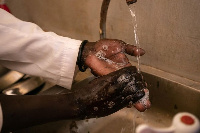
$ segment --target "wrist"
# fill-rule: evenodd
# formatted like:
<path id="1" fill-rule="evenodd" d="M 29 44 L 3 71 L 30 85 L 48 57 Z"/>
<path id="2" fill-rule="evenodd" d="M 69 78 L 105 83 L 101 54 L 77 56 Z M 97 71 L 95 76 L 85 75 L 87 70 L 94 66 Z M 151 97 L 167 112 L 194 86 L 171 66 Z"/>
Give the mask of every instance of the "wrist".
<path id="1" fill-rule="evenodd" d="M 83 49 L 82 53 L 82 57 L 81 57 L 83 61 L 84 65 L 88 66 L 87 65 L 85 62 L 86 59 L 91 52 L 95 50 L 94 49 L 95 42 L 87 42 L 84 48 Z"/>
<path id="2" fill-rule="evenodd" d="M 79 68 L 80 71 L 84 72 L 88 67 L 85 61 L 86 61 L 86 59 L 90 53 L 90 52 L 95 50 L 94 49 L 95 42 L 90 42 L 86 40 L 84 40 L 81 45 L 79 49 L 79 52 L 77 60 L 77 64 Z"/>
<path id="3" fill-rule="evenodd" d="M 85 41 L 82 41 L 81 46 L 80 44 L 78 55 L 76 64 L 78 65 L 80 71 L 82 72 L 86 71 L 87 68 L 84 64 L 84 58 L 82 57 L 83 55 L 83 50 L 88 41 L 87 40 L 83 40 Z"/>

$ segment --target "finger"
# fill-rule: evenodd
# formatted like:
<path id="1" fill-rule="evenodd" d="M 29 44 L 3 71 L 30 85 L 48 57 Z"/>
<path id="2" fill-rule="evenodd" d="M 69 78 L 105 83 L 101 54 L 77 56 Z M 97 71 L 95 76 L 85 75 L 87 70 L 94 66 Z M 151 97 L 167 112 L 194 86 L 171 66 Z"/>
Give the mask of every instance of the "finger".
<path id="1" fill-rule="evenodd" d="M 151 107 L 151 103 L 148 99 L 145 104 L 146 105 L 139 103 L 139 102 L 134 105 L 134 106 L 138 111 L 143 112 L 147 109 L 149 109 Z"/>
<path id="2" fill-rule="evenodd" d="M 107 58 L 115 54 L 117 54 L 121 52 L 125 52 L 130 55 L 135 56 L 141 55 L 139 56 L 141 56 L 145 54 L 145 51 L 142 49 L 140 48 L 139 50 L 136 46 L 128 44 L 121 40 L 113 39 L 102 39 L 104 40 L 100 40 L 96 43 L 95 48 L 98 51 L 102 50 L 106 53 L 105 57 Z"/>
<path id="3" fill-rule="evenodd" d="M 151 106 L 151 102 L 149 100 L 149 93 L 148 89 L 144 89 L 145 95 L 145 96 L 141 98 L 138 102 L 136 102 L 134 106 L 138 111 L 143 112 L 147 109 L 149 109 Z"/>
<path id="4" fill-rule="evenodd" d="M 135 85 L 135 81 L 133 80 L 131 80 L 126 86 L 123 91 L 124 94 L 128 94 L 128 95 L 136 93 L 138 89 L 137 88 Z"/>
<path id="5" fill-rule="evenodd" d="M 135 56 L 141 56 L 145 54 L 145 51 L 143 49 L 139 48 L 139 50 L 136 46 L 127 44 L 125 46 L 125 52 L 130 55 Z"/>
<path id="6" fill-rule="evenodd" d="M 122 89 L 127 85 L 130 80 L 130 77 L 128 77 L 127 81 L 123 82 L 120 82 L 116 84 L 117 83 L 111 83 L 112 85 L 108 87 L 108 94 L 112 94 L 116 92 L 117 90 L 118 94 L 116 94 L 120 97 L 124 97 L 119 95 L 121 95 L 121 91 L 124 91 Z"/>
<path id="7" fill-rule="evenodd" d="M 146 84 L 142 81 L 136 81 L 136 86 L 138 90 L 142 90 L 142 89 L 146 88 Z"/>
<path id="8" fill-rule="evenodd" d="M 128 83 L 129 82 L 134 78 L 132 75 L 137 72 L 137 68 L 135 66 L 131 66 L 129 67 L 123 68 L 117 71 L 116 71 L 104 76 L 105 77 L 109 76 L 107 77 L 112 77 L 113 80 L 112 81 L 118 84 L 126 82 Z"/>
<path id="9" fill-rule="evenodd" d="M 144 90 L 140 90 L 136 92 L 132 97 L 131 101 L 134 103 L 141 99 L 145 94 Z"/>
<path id="10" fill-rule="evenodd" d="M 108 88 L 106 89 L 109 95 L 110 94 L 111 94 L 115 92 L 115 91 L 120 92 L 117 94 L 124 95 L 125 95 L 126 92 L 125 91 L 126 86 L 131 85 L 131 83 L 134 84 L 132 81 L 133 81 L 134 77 L 132 76 L 132 72 L 129 70 L 127 70 L 131 68 L 126 68 L 127 69 L 122 69 L 117 71 L 101 77 L 97 78 L 95 82 L 95 80 L 93 80 L 93 84 L 99 85 L 98 84 L 100 83 L 102 85 L 106 83 L 109 84 Z M 134 93 L 129 93 L 129 95 L 132 94 Z M 132 70 L 133 68 L 131 66 Z M 129 90 L 130 92 L 130 87 Z M 98 83 L 97 81 L 98 79 Z"/>
<path id="11" fill-rule="evenodd" d="M 126 107 L 130 107 L 133 106 L 133 103 L 135 103 L 143 97 L 144 97 L 145 93 L 144 90 L 140 90 L 135 93 L 136 94 L 126 95 L 126 96 L 122 102 L 123 104 L 127 104 L 128 106 Z M 130 104 L 131 102 L 132 104 L 132 105 Z"/>

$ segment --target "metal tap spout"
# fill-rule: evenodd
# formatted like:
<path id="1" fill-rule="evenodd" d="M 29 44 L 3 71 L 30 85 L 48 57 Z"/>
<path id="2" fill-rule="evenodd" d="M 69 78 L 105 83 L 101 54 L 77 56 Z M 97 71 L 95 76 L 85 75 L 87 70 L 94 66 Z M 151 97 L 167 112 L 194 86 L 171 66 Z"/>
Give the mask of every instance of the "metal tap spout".
<path id="1" fill-rule="evenodd" d="M 106 21 L 107 13 L 110 2 L 110 0 L 103 0 L 101 8 L 100 19 L 100 32 L 99 30 L 100 34 L 100 39 L 102 39 L 106 38 Z M 129 5 L 137 2 L 137 0 L 126 0 L 127 5 Z"/>

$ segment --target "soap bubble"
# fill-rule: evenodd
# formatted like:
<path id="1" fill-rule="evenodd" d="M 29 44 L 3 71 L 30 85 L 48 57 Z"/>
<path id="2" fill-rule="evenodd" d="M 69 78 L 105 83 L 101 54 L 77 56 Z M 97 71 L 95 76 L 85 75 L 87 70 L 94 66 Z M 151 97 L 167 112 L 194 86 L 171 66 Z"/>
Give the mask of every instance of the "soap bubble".
<path id="1" fill-rule="evenodd" d="M 136 86 L 135 85 L 135 81 L 133 79 L 132 81 L 128 83 L 124 89 L 124 91 L 131 92 L 135 93 L 137 90 Z"/>
<path id="2" fill-rule="evenodd" d="M 108 104 L 108 108 L 114 108 L 112 107 L 116 104 L 112 101 L 111 100 Z"/>
<path id="3" fill-rule="evenodd" d="M 103 50 L 107 51 L 108 50 L 108 46 L 106 45 L 104 45 L 102 46 Z"/>
<path id="4" fill-rule="evenodd" d="M 103 51 L 101 50 L 99 51 L 95 54 L 97 58 L 101 59 L 102 58 L 106 58 L 104 56 L 107 54 Z"/>
<path id="5" fill-rule="evenodd" d="M 149 92 L 148 90 L 145 94 L 145 96 L 141 98 L 138 102 L 138 103 L 142 104 L 146 109 L 147 107 L 147 106 L 149 98 Z"/>
<path id="6" fill-rule="evenodd" d="M 124 74 L 122 74 L 117 80 L 117 82 L 122 83 L 129 82 L 130 75 Z"/>
<path id="7" fill-rule="evenodd" d="M 101 50 L 99 51 L 95 54 L 96 57 L 107 62 L 109 64 L 113 64 L 114 62 L 113 61 L 106 58 L 105 57 L 106 53 Z"/>

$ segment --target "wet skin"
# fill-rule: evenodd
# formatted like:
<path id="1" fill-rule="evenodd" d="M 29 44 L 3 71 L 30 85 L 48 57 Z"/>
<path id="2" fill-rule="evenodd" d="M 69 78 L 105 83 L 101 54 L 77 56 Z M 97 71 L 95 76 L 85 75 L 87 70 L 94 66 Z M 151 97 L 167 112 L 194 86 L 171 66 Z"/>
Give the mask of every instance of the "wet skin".
<path id="1" fill-rule="evenodd" d="M 83 50 L 83 53 L 82 60 L 84 60 L 85 66 L 87 66 L 91 69 L 93 74 L 99 76 L 101 76 L 109 74 L 109 73 L 131 65 L 126 55 L 127 54 L 131 55 L 132 56 L 136 56 L 140 55 L 141 56 L 145 54 L 145 52 L 143 49 L 139 49 L 139 51 L 136 46 L 128 44 L 120 40 L 114 39 L 103 39 L 96 42 L 90 42 L 86 44 Z"/>
<path id="2" fill-rule="evenodd" d="M 85 66 L 89 67 L 90 68 L 92 73 L 97 76 L 101 76 L 106 75 L 112 72 L 116 71 L 125 67 L 127 67 L 131 66 L 131 64 L 128 59 L 126 55 L 127 54 L 132 56 L 136 56 L 140 55 L 141 56 L 145 54 L 145 51 L 142 49 L 137 49 L 137 47 L 133 45 L 128 44 L 123 41 L 115 39 L 103 39 L 96 42 L 90 42 L 85 45 L 83 52 L 82 60 L 85 62 Z M 150 101 L 148 100 L 147 99 L 146 103 L 148 106 L 146 107 L 142 104 L 139 102 L 135 104 L 136 109 L 140 110 L 138 111 L 143 111 L 150 107 Z M 148 93 L 148 91 L 146 88 L 145 92 Z"/>
<path id="3" fill-rule="evenodd" d="M 145 96 L 145 94 L 147 90 L 146 84 L 143 79 L 141 73 L 138 73 L 137 68 L 133 66 L 129 67 L 127 67 L 111 73 L 102 77 L 97 78 L 91 81 L 90 83 L 80 87 L 75 90 L 74 96 L 77 100 L 79 116 L 84 119 L 85 118 L 101 117 L 104 116 L 109 115 L 125 107 L 132 107 L 133 105 L 137 106 L 139 105 L 135 104 L 140 99 Z M 146 108 L 142 107 L 140 107 L 141 111 L 143 111 L 150 107 L 150 103 L 145 103 Z M 146 102 L 149 102 L 148 98 Z"/>

